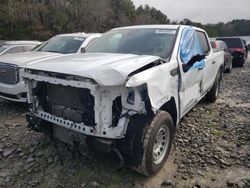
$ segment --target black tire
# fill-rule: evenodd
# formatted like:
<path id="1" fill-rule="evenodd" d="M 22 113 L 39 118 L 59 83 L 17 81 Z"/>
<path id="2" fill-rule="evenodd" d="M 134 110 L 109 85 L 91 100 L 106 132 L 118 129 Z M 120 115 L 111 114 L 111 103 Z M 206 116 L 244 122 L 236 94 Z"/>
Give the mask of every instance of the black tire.
<path id="1" fill-rule="evenodd" d="M 217 74 L 215 81 L 212 88 L 211 89 L 206 95 L 206 97 L 205 97 L 208 102 L 212 102 L 212 103 L 216 101 L 217 98 L 219 93 L 222 76 L 221 69 Z"/>
<path id="2" fill-rule="evenodd" d="M 243 67 L 244 65 L 244 61 L 242 61 L 239 63 L 239 67 Z"/>
<path id="3" fill-rule="evenodd" d="M 163 111 L 159 111 L 148 126 L 146 130 L 143 134 L 144 135 L 141 144 L 142 150 L 137 150 L 141 152 L 139 155 L 135 155 L 132 157 L 139 156 L 140 156 L 140 159 L 135 159 L 135 161 L 140 161 L 138 165 L 131 167 L 134 169 L 138 172 L 146 176 L 150 176 L 156 174 L 162 167 L 165 163 L 170 153 L 172 145 L 172 143 L 174 135 L 174 124 L 172 119 L 169 113 Z M 153 156 L 154 152 L 154 146 L 156 146 L 157 145 L 156 138 L 158 135 L 163 133 L 158 131 L 168 131 L 165 135 L 165 148 L 164 145 L 164 141 L 159 144 L 159 150 L 161 150 L 157 153 L 163 152 L 160 156 L 158 161 L 155 160 Z M 137 144 L 138 146 L 138 143 L 134 143 Z"/>
<path id="4" fill-rule="evenodd" d="M 240 62 L 239 65 L 241 67 L 243 67 L 245 62 L 245 58 L 243 57 Z"/>

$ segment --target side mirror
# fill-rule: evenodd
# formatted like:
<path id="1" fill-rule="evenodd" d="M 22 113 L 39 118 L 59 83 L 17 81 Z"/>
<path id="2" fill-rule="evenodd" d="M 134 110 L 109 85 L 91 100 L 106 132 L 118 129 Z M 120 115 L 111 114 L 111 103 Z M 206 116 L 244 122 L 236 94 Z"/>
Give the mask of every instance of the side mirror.
<path id="1" fill-rule="evenodd" d="M 206 57 L 206 55 L 202 55 L 199 54 L 195 55 L 191 58 L 187 64 L 183 64 L 183 71 L 186 72 L 197 62 L 201 62 L 200 61 L 205 59 Z"/>
<path id="2" fill-rule="evenodd" d="M 86 51 L 85 47 L 82 47 L 81 49 L 81 53 L 85 53 Z"/>
<path id="3" fill-rule="evenodd" d="M 245 44 L 245 47 L 248 52 L 249 49 L 249 45 Z"/>
<path id="4" fill-rule="evenodd" d="M 192 60 L 194 57 L 194 61 L 197 62 L 198 60 L 198 62 L 205 59 L 207 55 L 202 55 L 198 54 L 194 56 L 190 59 Z"/>

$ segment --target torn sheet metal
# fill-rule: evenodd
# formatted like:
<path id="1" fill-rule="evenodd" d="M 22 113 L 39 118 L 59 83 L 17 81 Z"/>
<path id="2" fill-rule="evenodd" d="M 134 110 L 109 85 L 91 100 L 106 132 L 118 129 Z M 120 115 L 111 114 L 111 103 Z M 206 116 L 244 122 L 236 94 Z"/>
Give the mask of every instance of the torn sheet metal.
<path id="1" fill-rule="evenodd" d="M 131 77 L 128 81 L 126 85 L 128 87 L 136 87 L 145 84 L 147 85 L 148 93 L 148 95 L 150 99 L 152 107 L 156 109 L 160 109 L 161 106 L 171 99 L 172 95 L 173 96 L 175 97 L 175 101 L 178 102 L 177 95 L 178 97 L 178 76 L 171 76 L 171 70 L 176 69 L 177 69 L 177 62 L 169 62 L 155 67 L 145 71 L 137 74 Z"/>
<path id="2" fill-rule="evenodd" d="M 161 59 L 156 56 L 149 56 L 143 55 L 143 56 L 128 54 L 119 54 L 97 53 L 85 53 L 87 54 L 72 55 L 68 55 L 63 57 L 55 58 L 49 60 L 31 63 L 25 67 L 29 69 L 45 71 L 52 72 L 59 72 L 65 74 L 78 76 L 83 77 L 90 78 L 96 81 L 99 85 L 104 86 L 109 86 L 124 85 L 125 82 L 128 76 L 133 72 L 155 61 Z"/>
<path id="3" fill-rule="evenodd" d="M 199 41 L 195 30 L 191 27 L 185 27 L 182 32 L 180 43 L 180 56 L 183 63 L 186 64 L 189 62 L 192 57 L 198 54 L 203 55 L 203 52 Z M 199 61 L 201 62 L 196 62 L 192 67 L 191 69 L 204 68 L 205 66 L 205 61 L 203 60 Z"/>

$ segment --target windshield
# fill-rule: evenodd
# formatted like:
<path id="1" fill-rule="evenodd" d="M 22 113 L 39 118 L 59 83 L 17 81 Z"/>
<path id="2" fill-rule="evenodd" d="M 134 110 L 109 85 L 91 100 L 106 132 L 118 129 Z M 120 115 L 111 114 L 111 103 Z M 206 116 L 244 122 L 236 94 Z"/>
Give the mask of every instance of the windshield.
<path id="1" fill-rule="evenodd" d="M 226 44 L 228 48 L 243 48 L 243 46 L 241 40 L 242 39 L 236 38 L 221 38 L 216 40 L 223 40 Z"/>
<path id="2" fill-rule="evenodd" d="M 64 36 L 56 36 L 54 37 L 36 49 L 36 51 L 51 52 L 66 54 L 75 53 L 77 52 L 85 39 L 84 37 L 65 36 Z"/>
<path id="3" fill-rule="evenodd" d="M 114 53 L 129 54 L 146 55 L 150 55 L 159 56 L 165 59 L 170 56 L 175 42 L 176 30 L 164 29 L 119 29 L 117 30 L 113 30 L 105 34 L 94 43 L 88 48 L 87 47 L 86 53 Z"/>

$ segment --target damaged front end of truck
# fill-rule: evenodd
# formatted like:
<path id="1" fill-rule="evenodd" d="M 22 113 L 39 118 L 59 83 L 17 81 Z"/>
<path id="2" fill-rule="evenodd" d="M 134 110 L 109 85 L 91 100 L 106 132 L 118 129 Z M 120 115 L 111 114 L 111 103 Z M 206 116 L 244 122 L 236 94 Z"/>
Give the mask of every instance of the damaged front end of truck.
<path id="1" fill-rule="evenodd" d="M 67 143 L 73 144 L 77 142 L 86 144 L 86 139 L 98 141 L 101 143 L 107 143 L 110 147 L 103 147 L 108 149 L 108 151 L 112 150 L 112 145 L 114 141 L 125 138 L 128 126 L 132 116 L 139 115 L 146 115 L 152 112 L 147 94 L 147 88 L 145 84 L 134 88 L 129 88 L 123 85 L 119 86 L 101 86 L 93 80 L 88 78 L 83 78 L 78 76 L 42 71 L 26 69 L 23 75 L 27 85 L 28 93 L 28 102 L 30 106 L 30 113 L 27 114 L 27 119 L 29 126 L 34 130 L 47 133 Z"/>
<path id="2" fill-rule="evenodd" d="M 175 112 L 174 116 L 177 118 L 176 105 L 171 106 L 169 101 L 173 102 L 174 100 L 168 92 L 171 87 L 177 87 L 177 77 L 173 76 L 171 70 L 173 65 L 167 63 L 159 57 L 147 56 L 139 56 L 131 55 L 126 67 L 121 67 L 123 63 L 111 64 L 107 64 L 94 67 L 93 63 L 88 63 L 93 71 L 83 70 L 77 75 L 74 71 L 79 70 L 78 66 L 71 66 L 65 62 L 65 71 L 62 65 L 60 72 L 53 71 L 53 66 L 49 66 L 52 71 L 47 70 L 47 64 L 53 65 L 53 62 L 47 62 L 37 63 L 29 67 L 24 69 L 22 76 L 26 82 L 28 102 L 30 110 L 26 117 L 28 123 L 28 127 L 36 131 L 50 135 L 52 139 L 57 139 L 69 144 L 76 146 L 89 146 L 105 152 L 109 152 L 113 151 L 117 153 L 122 162 L 130 166 L 134 167 L 140 172 L 146 175 L 154 173 L 144 172 L 138 168 L 144 159 L 145 147 L 145 135 L 149 129 L 149 125 L 156 122 L 154 119 L 157 115 L 159 111 L 167 109 L 172 112 Z M 129 58 L 126 54 L 117 58 Z M 108 73 L 105 75 L 101 74 L 97 74 L 99 71 Z M 86 55 L 82 58 L 88 58 L 92 54 Z M 164 75 L 164 86 L 161 82 Z M 69 60 L 75 62 L 70 55 Z M 58 57 L 55 61 L 62 61 Z M 171 128 L 171 136 L 174 131 Z M 85 67 L 88 66 L 86 62 Z"/>

